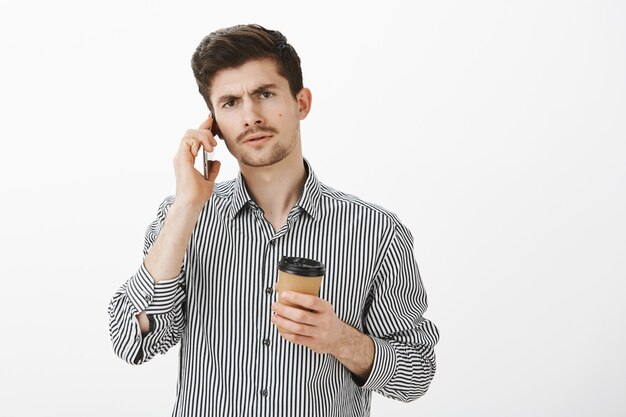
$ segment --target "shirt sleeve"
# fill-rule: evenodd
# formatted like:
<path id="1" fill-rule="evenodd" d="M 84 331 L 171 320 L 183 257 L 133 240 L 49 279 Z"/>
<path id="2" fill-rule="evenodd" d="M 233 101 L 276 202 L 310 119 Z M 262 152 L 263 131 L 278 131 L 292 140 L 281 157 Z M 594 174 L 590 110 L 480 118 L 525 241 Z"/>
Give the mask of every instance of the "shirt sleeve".
<path id="1" fill-rule="evenodd" d="M 417 399 L 426 392 L 433 378 L 436 368 L 434 348 L 439 338 L 437 327 L 422 315 L 427 307 L 427 299 L 413 253 L 413 239 L 409 230 L 401 224 L 396 224 L 391 240 L 382 258 L 367 312 L 364 318 L 364 330 L 374 341 L 375 355 L 371 373 L 361 388 L 373 390 L 387 397 L 406 402 Z"/>
<path id="2" fill-rule="evenodd" d="M 184 308 L 185 299 L 184 274 L 185 257 L 180 274 L 172 279 L 161 281 L 156 284 L 143 263 L 138 270 L 113 296 L 108 307 L 110 335 L 114 351 L 120 358 L 131 364 L 140 364 L 149 360 L 158 353 L 165 353 L 179 341 L 185 325 Z M 143 253 L 144 259 L 156 239 L 163 225 L 169 208 L 174 201 L 173 197 L 167 197 L 159 208 L 157 218 L 147 228 Z M 146 311 L 151 324 L 150 329 L 146 334 L 141 332 L 137 316 L 141 311 Z"/>

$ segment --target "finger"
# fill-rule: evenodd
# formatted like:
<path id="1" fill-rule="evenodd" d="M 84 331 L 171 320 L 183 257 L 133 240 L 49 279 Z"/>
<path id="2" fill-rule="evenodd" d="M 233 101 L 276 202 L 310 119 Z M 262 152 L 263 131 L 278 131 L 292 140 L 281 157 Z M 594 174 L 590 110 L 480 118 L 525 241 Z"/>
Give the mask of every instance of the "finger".
<path id="1" fill-rule="evenodd" d="M 212 153 L 215 149 L 215 145 L 216 147 L 217 143 L 214 138 L 208 138 L 205 137 L 201 138 L 201 143 L 203 148 L 206 153 Z"/>
<path id="2" fill-rule="evenodd" d="M 191 130 L 188 130 L 185 134 L 181 140 L 179 150 L 183 151 L 189 149 L 193 146 L 193 142 L 196 141 L 200 141 L 199 139 L 195 137 Z"/>
<path id="3" fill-rule="evenodd" d="M 215 134 L 213 130 L 214 119 L 213 118 L 212 114 L 209 114 L 209 117 L 200 125 L 198 130 L 209 133 L 214 142 L 215 140 L 214 138 Z M 215 147 L 217 144 L 217 142 L 215 142 L 214 145 Z"/>
<path id="4" fill-rule="evenodd" d="M 189 129 L 185 134 L 185 136 L 193 137 L 199 140 L 206 146 L 212 147 L 217 146 L 217 142 L 213 135 L 213 134 L 210 130 L 196 129 Z"/>
<path id="5" fill-rule="evenodd" d="M 200 142 L 197 138 L 190 136 L 185 136 L 181 141 L 179 149 L 179 153 L 183 155 L 189 153 L 191 153 L 195 157 L 197 156 L 200 146 Z"/>
<path id="6" fill-rule="evenodd" d="M 211 152 L 213 147 L 217 146 L 218 143 L 215 138 L 212 131 L 208 130 L 197 130 L 197 135 L 202 142 L 205 146 L 210 146 L 211 148 Z"/>
<path id="7" fill-rule="evenodd" d="M 286 340 L 292 343 L 309 347 L 313 346 L 315 339 L 312 337 L 308 336 L 282 332 L 279 330 L 280 335 Z"/>
<path id="8" fill-rule="evenodd" d="M 314 330 L 313 326 L 301 323 L 295 322 L 284 317 L 277 315 L 272 315 L 272 323 L 286 332 L 304 336 L 311 336 L 314 334 Z"/>
<path id="9" fill-rule="evenodd" d="M 315 296 L 292 291 L 286 291 L 281 294 L 281 299 L 309 310 L 320 311 L 324 308 L 321 304 L 323 300 Z"/>
<path id="10" fill-rule="evenodd" d="M 304 310 L 294 307 L 288 306 L 279 302 L 275 302 L 272 306 L 272 310 L 278 315 L 294 322 L 310 325 L 314 325 L 318 322 L 318 318 L 316 314 L 312 312 Z"/>
<path id="11" fill-rule="evenodd" d="M 210 136 L 214 142 L 214 146 L 217 146 L 217 141 L 213 138 L 217 135 L 216 134 L 213 129 L 214 119 L 213 115 L 209 113 L 209 117 L 200 125 L 199 130 L 206 131 L 210 132 Z M 217 124 L 216 127 L 217 129 Z"/>
<path id="12" fill-rule="evenodd" d="M 193 129 L 189 129 L 185 134 L 181 142 L 180 151 L 185 152 L 188 148 L 195 157 L 198 153 L 200 145 L 208 152 L 212 152 L 217 144 L 216 140 L 210 136 L 210 132 L 202 131 Z"/>
<path id="13" fill-rule="evenodd" d="M 206 130 L 210 130 L 212 126 L 213 122 L 213 118 L 212 114 L 209 114 L 208 118 L 199 126 L 199 129 Z"/>
<path id="14" fill-rule="evenodd" d="M 190 149 L 194 157 L 196 157 L 197 156 L 199 151 L 200 151 L 200 147 L 201 143 L 200 142 L 196 140 L 193 140 L 189 143 L 191 143 Z"/>

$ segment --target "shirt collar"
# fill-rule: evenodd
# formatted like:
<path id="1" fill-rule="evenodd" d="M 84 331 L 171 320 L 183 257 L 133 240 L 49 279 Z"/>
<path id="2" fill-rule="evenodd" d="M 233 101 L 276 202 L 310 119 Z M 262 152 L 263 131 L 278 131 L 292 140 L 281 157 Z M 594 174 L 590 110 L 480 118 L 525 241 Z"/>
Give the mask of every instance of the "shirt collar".
<path id="1" fill-rule="evenodd" d="M 307 174 L 307 178 L 304 185 L 304 189 L 302 194 L 295 205 L 295 207 L 300 207 L 316 220 L 319 209 L 319 202 L 321 194 L 320 184 L 312 169 L 309 162 L 304 157 L 303 160 Z M 240 172 L 235 180 L 229 213 L 230 219 L 233 219 L 242 209 L 246 205 L 256 206 L 247 189 L 241 172 Z"/>

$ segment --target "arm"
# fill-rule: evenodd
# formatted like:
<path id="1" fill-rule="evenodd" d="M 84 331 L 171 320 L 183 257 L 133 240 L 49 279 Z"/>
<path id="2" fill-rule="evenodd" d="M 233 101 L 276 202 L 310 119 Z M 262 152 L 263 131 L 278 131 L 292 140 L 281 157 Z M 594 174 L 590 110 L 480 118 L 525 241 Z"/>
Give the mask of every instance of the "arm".
<path id="1" fill-rule="evenodd" d="M 172 205 L 174 199 L 170 197 L 161 204 L 157 217 L 147 229 L 144 247 L 145 260 L 137 271 L 114 295 L 109 305 L 109 328 L 114 351 L 120 358 L 131 364 L 138 364 L 148 361 L 158 353 L 164 353 L 178 342 L 185 325 L 183 306 L 185 294 L 182 284 L 184 267 L 181 257 L 175 272 L 168 277 L 158 273 L 162 270 L 156 269 L 158 275 L 154 276 L 148 266 L 148 257 L 157 246 L 158 241 L 167 239 L 166 231 L 168 224 L 174 223 L 175 217 L 170 217 L 170 212 L 177 209 Z"/>
<path id="2" fill-rule="evenodd" d="M 165 281 L 177 278 L 181 272 L 181 268 L 188 242 L 195 226 L 199 213 L 197 209 L 187 204 L 174 202 L 169 210 L 165 223 L 154 244 L 150 249 L 144 261 L 144 266 L 146 271 L 150 276 L 155 284 Z M 149 321 L 146 311 L 142 311 L 137 315 L 142 333 L 147 333 L 149 330 Z"/>
<path id="3" fill-rule="evenodd" d="M 182 307 L 185 296 L 181 280 L 186 249 L 201 210 L 210 197 L 220 166 L 218 160 L 213 163 L 209 178 L 205 179 L 193 166 L 201 145 L 210 152 L 217 143 L 210 132 L 212 121 L 210 117 L 197 130 L 188 130 L 182 140 L 174 162 L 176 177 L 176 200 L 168 199 L 161 205 L 157 219 L 148 227 L 144 249 L 144 262 L 138 271 L 114 296 L 109 306 L 110 333 L 115 353 L 127 362 L 137 364 L 147 361 L 157 353 L 163 353 L 179 341 L 184 325 L 184 313 Z"/>
<path id="4" fill-rule="evenodd" d="M 383 395 L 403 401 L 414 400 L 426 392 L 435 372 L 434 346 L 438 339 L 437 327 L 421 316 L 426 308 L 426 297 L 413 254 L 412 239 L 408 230 L 401 225 L 397 225 L 382 258 L 374 287 L 364 314 L 364 334 L 337 318 L 330 303 L 317 297 L 293 292 L 282 293 L 280 297 L 303 308 L 296 308 L 277 303 L 272 306 L 274 313 L 272 320 L 274 324 L 291 333 L 281 333 L 282 337 L 294 343 L 307 346 L 317 353 L 329 353 L 336 357 L 354 376 L 357 383 L 363 388 L 377 391 Z"/>
<path id="5" fill-rule="evenodd" d="M 383 256 L 364 319 L 364 330 L 373 340 L 375 347 L 375 357 L 371 373 L 362 388 L 374 390 L 388 397 L 407 402 L 418 398 L 426 392 L 434 376 L 436 368 L 434 348 L 439 338 L 438 330 L 423 314 L 427 307 L 427 299 L 413 253 L 413 239 L 408 229 L 399 223 L 395 226 L 391 241 Z"/>

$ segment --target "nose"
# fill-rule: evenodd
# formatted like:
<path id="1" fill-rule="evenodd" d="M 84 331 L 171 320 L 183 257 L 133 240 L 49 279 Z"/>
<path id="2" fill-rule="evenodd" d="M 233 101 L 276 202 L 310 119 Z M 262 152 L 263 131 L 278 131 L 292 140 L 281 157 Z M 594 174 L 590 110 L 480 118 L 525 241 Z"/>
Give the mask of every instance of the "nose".
<path id="1" fill-rule="evenodd" d="M 263 125 L 263 119 L 261 115 L 258 103 L 253 99 L 244 100 L 243 107 L 243 124 L 246 129 L 251 127 Z"/>

